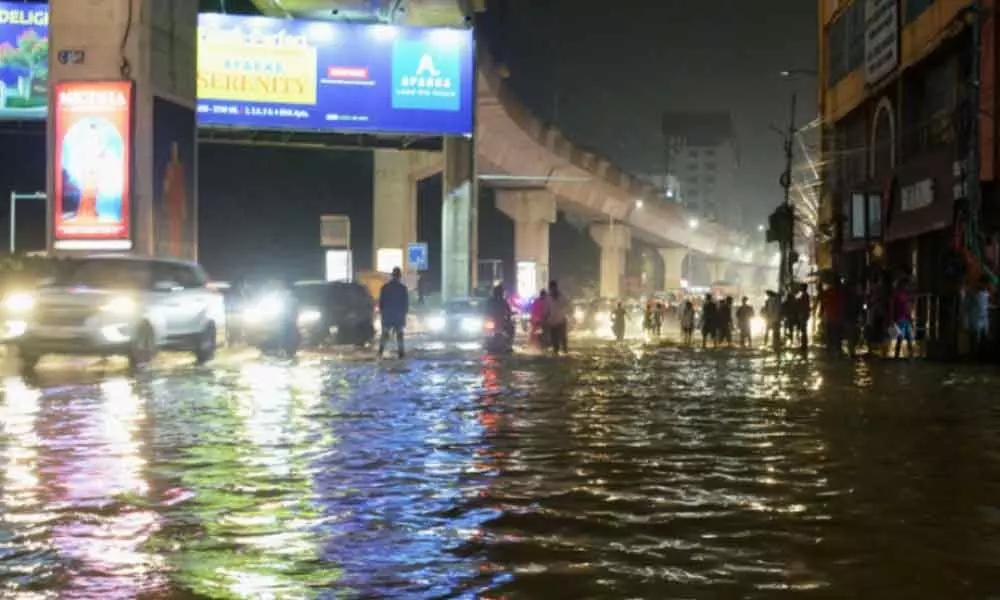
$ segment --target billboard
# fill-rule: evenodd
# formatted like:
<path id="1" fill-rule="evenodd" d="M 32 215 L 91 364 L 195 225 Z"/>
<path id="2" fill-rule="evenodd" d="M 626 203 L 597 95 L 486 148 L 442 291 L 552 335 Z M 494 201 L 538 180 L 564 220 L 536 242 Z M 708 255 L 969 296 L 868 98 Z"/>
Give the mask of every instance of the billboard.
<path id="1" fill-rule="evenodd" d="M 70 250 L 123 250 L 131 248 L 130 214 L 131 192 L 133 83 L 128 81 L 77 81 L 60 83 L 54 89 L 53 127 L 54 159 L 52 163 L 53 207 L 52 222 L 54 248 Z"/>
<path id="2" fill-rule="evenodd" d="M 438 134 L 469 134 L 473 128 L 474 67 L 472 30 L 466 29 L 401 27 L 389 25 L 342 23 L 214 14 L 199 15 L 198 60 L 198 123 L 208 126 L 350 132 Z M 0 119 L 45 119 L 48 70 L 48 6 L 0 1 Z"/>
<path id="3" fill-rule="evenodd" d="M 160 97 L 154 97 L 153 108 L 153 208 L 156 226 L 155 239 L 155 251 L 158 256 L 167 256 L 192 260 L 196 259 L 197 234 L 196 229 L 196 151 L 197 153 L 195 109 L 181 105 Z"/>
<path id="4" fill-rule="evenodd" d="M 9 2 L 0 2 L 0 119 L 20 120 L 45 118 L 47 109 L 48 79 L 48 6 Z"/>
<path id="5" fill-rule="evenodd" d="M 465 134 L 472 132 L 473 66 L 473 39 L 471 30 L 406 28 L 394 26 L 291 20 L 203 13 L 199 19 L 198 76 L 199 120 L 203 125 L 314 130 Z"/>

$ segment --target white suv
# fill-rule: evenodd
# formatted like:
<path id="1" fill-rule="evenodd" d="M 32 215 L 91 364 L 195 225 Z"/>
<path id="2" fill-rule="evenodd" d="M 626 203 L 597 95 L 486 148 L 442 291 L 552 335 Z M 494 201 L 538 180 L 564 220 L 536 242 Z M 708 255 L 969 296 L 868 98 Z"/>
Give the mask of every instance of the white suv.
<path id="1" fill-rule="evenodd" d="M 225 309 L 222 295 L 208 287 L 205 274 L 197 264 L 179 260 L 115 256 L 74 259 L 68 261 L 53 280 L 29 294 L 13 294 L 4 299 L 3 306 L 5 316 L 4 341 L 19 351 L 23 371 L 31 371 L 44 354 L 107 355 L 126 355 L 132 368 L 142 367 L 150 363 L 159 349 L 192 351 L 200 364 L 214 358 L 219 333 L 225 331 Z"/>

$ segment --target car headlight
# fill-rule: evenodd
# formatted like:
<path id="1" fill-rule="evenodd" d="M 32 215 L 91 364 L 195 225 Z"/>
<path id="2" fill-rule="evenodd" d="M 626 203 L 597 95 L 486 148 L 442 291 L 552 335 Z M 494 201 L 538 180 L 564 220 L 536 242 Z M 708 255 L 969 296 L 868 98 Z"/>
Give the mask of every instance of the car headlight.
<path id="1" fill-rule="evenodd" d="M 35 300 L 33 295 L 25 293 L 18 293 L 8 296 L 4 301 L 4 307 L 9 311 L 15 313 L 24 313 L 29 311 L 33 308 Z"/>
<path id="2" fill-rule="evenodd" d="M 128 297 L 122 296 L 113 299 L 103 306 L 102 310 L 106 312 L 121 316 L 128 316 L 133 314 L 136 309 L 136 305 L 135 301 Z"/>
<path id="3" fill-rule="evenodd" d="M 246 309 L 243 313 L 243 318 L 245 322 L 253 323 L 265 320 L 277 318 L 284 312 L 285 305 L 280 297 L 272 296 L 267 296 L 256 302 Z"/>
<path id="4" fill-rule="evenodd" d="M 595 315 L 595 320 L 601 323 L 610 322 L 610 313 L 604 312 L 600 312 Z"/>
<path id="5" fill-rule="evenodd" d="M 436 332 L 444 329 L 446 324 L 446 320 L 444 316 L 438 315 L 427 317 L 426 322 L 426 326 L 428 330 Z"/>
<path id="6" fill-rule="evenodd" d="M 584 320 L 585 316 L 585 311 L 582 309 L 576 309 L 574 313 L 574 317 L 577 321 L 581 321 Z"/>
<path id="7" fill-rule="evenodd" d="M 465 332 L 470 333 L 483 330 L 484 324 L 484 319 L 480 317 L 464 317 L 461 322 L 461 329 Z"/>
<path id="8" fill-rule="evenodd" d="M 300 311 L 297 321 L 299 325 L 310 325 L 316 323 L 322 318 L 322 314 L 319 310 L 313 309 L 308 309 Z"/>
<path id="9" fill-rule="evenodd" d="M 767 328 L 767 323 L 765 319 L 759 316 L 756 316 L 750 319 L 750 325 L 751 333 L 756 336 L 762 335 L 766 332 Z"/>

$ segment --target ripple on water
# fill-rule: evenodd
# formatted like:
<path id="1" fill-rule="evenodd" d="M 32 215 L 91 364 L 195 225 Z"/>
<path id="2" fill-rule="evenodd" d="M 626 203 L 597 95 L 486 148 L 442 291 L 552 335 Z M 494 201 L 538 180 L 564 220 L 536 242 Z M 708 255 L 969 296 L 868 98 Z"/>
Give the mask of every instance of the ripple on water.
<path id="1" fill-rule="evenodd" d="M 171 369 L 143 381 L 98 376 L 39 388 L 8 378 L 0 405 L 0 589 L 26 597 L 118 598 L 507 597 L 619 598 L 820 596 L 926 598 L 985 597 L 998 591 L 1000 412 L 993 399 L 998 377 L 989 371 L 892 362 L 829 362 L 815 357 L 780 362 L 763 354 L 638 347 L 585 347 L 566 359 L 532 356 L 480 360 L 448 352 L 395 364 L 313 357 L 294 364 L 258 360 L 206 369 Z"/>

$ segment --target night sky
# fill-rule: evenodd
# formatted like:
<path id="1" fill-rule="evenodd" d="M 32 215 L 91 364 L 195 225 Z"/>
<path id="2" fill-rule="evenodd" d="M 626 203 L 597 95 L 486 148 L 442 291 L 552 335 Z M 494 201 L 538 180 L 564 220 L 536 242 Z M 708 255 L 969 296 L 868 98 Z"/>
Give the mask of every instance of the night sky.
<path id="1" fill-rule="evenodd" d="M 662 167 L 663 148 L 659 127 L 662 111 L 696 109 L 728 110 L 734 114 L 742 162 L 737 185 L 748 217 L 762 219 L 780 199 L 777 177 L 783 168 L 781 140 L 769 127 L 787 123 L 790 92 L 799 89 L 802 123 L 815 115 L 815 81 L 786 81 L 777 74 L 785 68 L 814 68 L 816 4 L 813 0 L 769 0 L 762 2 L 727 0 L 631 0 L 619 3 L 582 3 L 569 0 L 490 0 L 490 9 L 480 21 L 481 35 L 489 42 L 495 57 L 509 66 L 518 96 L 544 120 L 554 122 L 581 145 L 595 148 L 629 172 L 653 172 Z M 256 271 L 280 270 L 298 277 L 322 276 L 318 239 L 318 214 L 345 212 L 351 215 L 358 266 L 367 267 L 371 260 L 371 156 L 368 152 L 284 150 L 202 145 L 200 167 L 201 257 L 212 272 L 227 278 Z M 32 191 L 44 188 L 43 136 L 37 131 L 13 131 L 5 125 L 0 140 L 4 145 L 0 167 L 0 190 Z M 512 226 L 493 209 L 489 192 L 484 195 L 481 256 L 511 260 Z M 569 270 L 582 251 L 596 263 L 597 251 L 584 235 L 563 224 L 553 230 L 552 271 Z M 421 185 L 420 237 L 430 241 L 434 261 L 439 240 L 440 179 L 432 179 Z M 19 205 L 19 247 L 29 250 L 44 245 L 44 209 L 23 203 Z M 586 277 L 596 270 L 596 264 L 572 275 Z M 240 9 L 239 0 L 228 0 L 229 9 Z M 0 213 L 6 223 L 6 201 Z"/>

